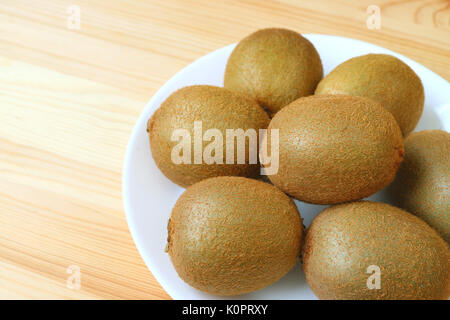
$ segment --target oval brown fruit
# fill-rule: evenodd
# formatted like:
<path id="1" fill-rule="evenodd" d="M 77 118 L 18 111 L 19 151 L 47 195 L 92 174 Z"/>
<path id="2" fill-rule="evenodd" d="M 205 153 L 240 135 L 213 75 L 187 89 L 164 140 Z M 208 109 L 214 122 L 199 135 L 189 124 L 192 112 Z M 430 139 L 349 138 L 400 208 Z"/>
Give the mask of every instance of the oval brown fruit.
<path id="1" fill-rule="evenodd" d="M 404 141 L 405 151 L 405 158 L 399 170 L 395 179 L 388 189 L 392 202 L 396 205 L 418 216 L 438 231 L 445 240 L 450 244 L 450 133 L 440 130 L 427 130 L 410 134 Z"/>
<path id="2" fill-rule="evenodd" d="M 319 299 L 360 299 L 371 300 L 448 299 L 450 286 L 450 258 L 449 247 L 436 231 L 419 218 L 403 210 L 386 204 L 362 201 L 338 205 L 326 209 L 315 218 L 307 231 L 302 255 L 306 281 Z"/>
<path id="3" fill-rule="evenodd" d="M 272 116 L 283 107 L 300 97 L 307 96 L 313 94 L 316 87 L 323 75 L 323 69 L 319 54 L 311 43 L 299 33 L 285 29 L 271 28 L 257 31 L 241 41 L 233 51 L 227 63 L 224 80 L 224 86 L 228 89 L 242 93 L 246 96 L 254 99 Z"/>
<path id="4" fill-rule="evenodd" d="M 244 132 L 252 128 L 255 132 L 254 141 L 258 142 L 259 129 L 265 129 L 269 123 L 269 119 L 266 113 L 256 102 L 223 88 L 206 85 L 197 85 L 182 88 L 172 94 L 165 100 L 148 121 L 147 128 L 149 135 L 152 156 L 161 172 L 173 182 L 183 187 L 191 185 L 206 178 L 218 176 L 235 176 L 258 177 L 260 169 L 257 159 L 257 152 L 256 147 L 251 149 L 255 154 L 256 161 L 251 164 L 249 138 L 245 142 L 245 162 L 237 164 L 239 148 L 236 143 L 232 156 L 234 164 L 227 164 L 226 157 L 226 129 L 240 129 Z M 214 129 L 222 139 L 218 140 L 212 137 L 205 139 L 204 134 L 210 129 Z M 200 129 L 200 148 L 195 148 L 196 135 L 194 130 L 196 122 Z M 209 149 L 208 146 L 213 142 L 219 144 L 222 155 L 215 153 L 215 148 Z M 186 151 L 187 162 L 182 159 L 174 161 L 173 152 L 177 157 L 184 157 Z M 188 136 L 179 135 L 172 137 L 181 128 Z M 205 152 L 214 163 L 208 163 L 203 156 Z M 196 163 L 195 154 L 199 155 L 200 163 Z"/>
<path id="5" fill-rule="evenodd" d="M 373 99 L 378 102 L 389 111 L 393 114 L 401 129 L 404 136 L 407 136 L 416 126 L 422 114 L 424 103 L 424 89 L 421 80 L 409 66 L 394 56 L 383 54 L 369 54 L 350 59 L 339 65 L 326 76 L 318 85 L 315 94 L 343 94 L 361 96 Z"/>
<path id="6" fill-rule="evenodd" d="M 271 121 L 268 130 L 268 135 L 264 138 L 262 146 L 268 141 L 268 146 L 271 147 L 272 129 L 279 129 L 279 167 L 277 173 L 268 176 L 275 186 L 299 200 L 317 204 L 333 204 L 362 199 L 380 190 L 392 181 L 403 158 L 403 141 L 400 129 L 392 115 L 378 103 L 363 97 L 336 95 L 303 97 L 282 109 Z M 260 151 L 261 162 L 265 165 L 269 162 Z"/>
<path id="7" fill-rule="evenodd" d="M 204 180 L 190 187 L 181 195 L 172 211 L 168 227 L 168 244 L 167 249 L 178 275 L 187 283 L 197 289 L 212 294 L 228 296 L 251 292 L 267 286 L 283 277 L 296 263 L 299 256 L 303 230 L 302 221 L 296 206 L 290 198 L 272 185 L 252 179 L 237 177 L 218 177 Z"/>

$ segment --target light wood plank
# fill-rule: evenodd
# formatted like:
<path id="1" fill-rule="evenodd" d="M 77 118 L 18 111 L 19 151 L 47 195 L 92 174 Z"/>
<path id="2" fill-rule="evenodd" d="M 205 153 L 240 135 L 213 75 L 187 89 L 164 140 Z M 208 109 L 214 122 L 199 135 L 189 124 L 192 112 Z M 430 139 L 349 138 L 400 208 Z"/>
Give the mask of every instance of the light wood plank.
<path id="1" fill-rule="evenodd" d="M 0 298 L 125 298 L 168 298 L 144 265 L 132 241 L 123 213 L 121 195 L 121 169 L 124 152 L 130 131 L 140 110 L 145 106 L 143 102 L 124 97 L 114 88 L 23 63 L 1 58 L 0 63 L 0 161 L 0 263 L 1 285 Z M 67 268 L 75 264 L 81 268 L 82 286 L 78 293 L 66 288 Z"/>

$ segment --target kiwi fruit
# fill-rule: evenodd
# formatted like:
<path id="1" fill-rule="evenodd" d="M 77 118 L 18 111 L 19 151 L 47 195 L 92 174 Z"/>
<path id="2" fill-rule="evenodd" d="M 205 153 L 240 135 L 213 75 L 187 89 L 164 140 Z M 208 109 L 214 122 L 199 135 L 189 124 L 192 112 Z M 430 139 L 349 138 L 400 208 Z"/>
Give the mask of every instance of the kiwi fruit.
<path id="1" fill-rule="evenodd" d="M 263 139 L 262 145 L 267 144 L 269 150 L 271 149 L 272 129 L 279 129 L 279 163 L 278 172 L 268 176 L 274 185 L 299 200 L 316 204 L 333 204 L 362 199 L 378 191 L 388 185 L 393 179 L 403 158 L 403 140 L 400 128 L 392 115 L 379 104 L 372 100 L 363 97 L 343 95 L 325 95 L 300 98 L 279 111 L 271 121 L 268 128 L 268 133 Z M 261 162 L 265 165 L 269 161 L 260 153 Z"/>
<path id="2" fill-rule="evenodd" d="M 299 33 L 286 29 L 270 28 L 257 31 L 240 41 L 231 54 L 227 63 L 224 79 L 224 87 L 244 94 L 246 96 L 254 99 L 272 116 L 283 107 L 300 97 L 307 96 L 313 94 L 316 87 L 323 75 L 323 69 L 320 57 L 313 45 Z"/>
<path id="3" fill-rule="evenodd" d="M 307 231 L 302 253 L 303 267 L 307 282 L 318 298 L 325 299 L 397 300 L 416 299 L 447 299 L 450 294 L 450 253 L 448 245 L 437 232 L 420 219 L 404 210 L 386 204 L 362 201 L 338 205 L 325 209 L 315 218 Z"/>
<path id="4" fill-rule="evenodd" d="M 450 242 L 450 133 L 440 130 L 427 130 L 419 132 L 413 133 L 406 138 L 404 142 L 405 150 L 405 158 L 394 181 L 388 189 L 388 194 L 394 204 L 416 215 L 428 223 L 431 227 L 435 228 L 448 243 Z"/>
<path id="5" fill-rule="evenodd" d="M 372 99 L 378 102 L 389 111 L 393 114 L 399 125 L 404 136 L 407 136 L 416 126 L 422 114 L 424 103 L 424 89 L 421 80 L 409 66 L 394 56 L 383 54 L 369 54 L 350 59 L 339 65 L 320 81 L 315 91 L 315 95 L 324 94 L 343 94 L 367 97 Z"/>
<path id="6" fill-rule="evenodd" d="M 282 192 L 270 184 L 242 177 L 216 177 L 204 180 L 187 188 L 175 204 L 168 225 L 168 239 L 167 250 L 178 275 L 187 283 L 197 289 L 211 294 L 227 296 L 243 294 L 257 290 L 269 285 L 284 276 L 296 263 L 299 256 L 303 233 L 302 220 L 294 202 Z"/>
<path id="7" fill-rule="evenodd" d="M 246 138 L 245 163 L 238 164 L 237 154 L 239 150 L 237 146 L 237 139 L 235 139 L 234 156 L 234 164 L 227 164 L 226 157 L 226 129 L 254 129 L 259 136 L 259 129 L 265 129 L 270 120 L 265 111 L 254 101 L 224 88 L 206 85 L 196 85 L 182 88 L 170 95 L 161 105 L 149 120 L 147 124 L 152 155 L 158 167 L 166 177 L 180 186 L 186 187 L 206 178 L 218 176 L 243 176 L 250 177 L 259 176 L 260 167 L 257 161 L 250 163 L 249 158 L 249 142 Z M 223 136 L 223 159 L 221 163 L 217 161 L 211 164 L 202 161 L 199 163 L 195 161 L 195 139 L 194 122 L 201 121 L 203 133 L 209 129 L 218 129 Z M 180 140 L 173 141 L 172 134 L 178 129 L 185 129 L 189 132 L 191 141 L 191 150 L 190 161 L 176 163 L 172 161 L 172 153 L 175 147 L 180 144 Z M 205 152 L 206 147 L 212 142 L 203 140 L 201 152 Z"/>

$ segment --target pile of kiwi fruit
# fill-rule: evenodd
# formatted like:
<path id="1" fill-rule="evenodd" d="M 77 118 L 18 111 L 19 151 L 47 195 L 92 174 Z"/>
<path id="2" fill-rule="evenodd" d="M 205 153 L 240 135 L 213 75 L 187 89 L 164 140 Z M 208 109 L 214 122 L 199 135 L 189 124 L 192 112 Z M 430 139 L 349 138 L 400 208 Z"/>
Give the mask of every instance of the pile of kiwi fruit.
<path id="1" fill-rule="evenodd" d="M 319 299 L 449 299 L 450 292 L 450 133 L 440 130 L 430 130 L 412 133 L 421 117 L 424 105 L 424 90 L 421 80 L 409 66 L 394 56 L 382 54 L 368 54 L 345 61 L 324 77 L 321 59 L 312 43 L 295 31 L 273 28 L 257 31 L 240 41 L 231 54 L 226 65 L 223 87 L 200 85 L 184 87 L 170 95 L 147 122 L 152 157 L 157 166 L 168 179 L 186 189 L 175 204 L 168 222 L 167 251 L 180 278 L 198 290 L 215 295 L 232 296 L 253 292 L 276 282 L 300 262 L 309 287 Z M 267 162 L 264 153 L 260 153 L 258 161 L 235 164 L 225 164 L 225 145 L 222 153 L 215 151 L 215 163 L 196 163 L 194 153 L 188 155 L 189 163 L 173 163 L 171 156 L 177 141 L 173 140 L 173 131 L 181 127 L 194 135 L 195 121 L 202 121 L 202 130 L 217 129 L 225 138 L 227 129 L 255 129 L 260 142 L 279 154 L 278 172 L 267 176 L 261 175 Z M 312 204 L 331 205 L 316 216 L 309 227 L 305 228 L 294 199 Z M 361 200 L 383 189 L 391 204 Z M 272 145 L 274 128 L 277 132 L 278 144 Z M 261 129 L 267 129 L 267 134 L 260 134 Z"/>

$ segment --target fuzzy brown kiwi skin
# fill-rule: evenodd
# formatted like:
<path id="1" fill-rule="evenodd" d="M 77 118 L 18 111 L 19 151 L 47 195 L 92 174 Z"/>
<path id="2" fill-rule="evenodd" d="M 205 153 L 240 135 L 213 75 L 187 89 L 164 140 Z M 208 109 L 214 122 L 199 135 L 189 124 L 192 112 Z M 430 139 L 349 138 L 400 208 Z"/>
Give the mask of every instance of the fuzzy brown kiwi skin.
<path id="1" fill-rule="evenodd" d="M 254 101 L 226 89 L 207 85 L 196 85 L 182 88 L 172 94 L 165 100 L 148 121 L 147 126 L 152 156 L 157 166 L 168 179 L 182 187 L 186 187 L 204 179 L 217 176 L 235 176 L 258 177 L 260 169 L 259 164 L 249 164 L 247 151 L 245 164 L 226 164 L 226 150 L 225 145 L 226 129 L 254 129 L 259 135 L 259 129 L 266 129 L 270 120 L 265 111 Z M 195 121 L 202 121 L 203 134 L 207 129 L 217 129 L 222 132 L 224 145 L 223 153 L 224 159 L 223 164 L 194 164 L 194 134 L 193 130 Z M 172 150 L 180 142 L 171 140 L 172 133 L 178 129 L 188 129 L 191 137 L 191 164 L 176 164 L 172 162 L 171 155 Z M 211 142 L 203 142 L 203 151 L 207 145 Z"/>
<path id="2" fill-rule="evenodd" d="M 442 130 L 426 130 L 410 134 L 404 141 L 405 149 L 405 159 L 401 166 L 395 179 L 388 189 L 388 194 L 394 204 L 414 214 L 425 221 L 439 232 L 444 239 L 450 244 L 450 145 L 450 133 Z"/>
<path id="3" fill-rule="evenodd" d="M 404 155 L 402 134 L 398 125 L 392 115 L 379 104 L 367 98 L 341 95 L 323 95 L 301 98 L 280 110 L 271 121 L 268 130 L 268 134 L 263 143 L 267 140 L 270 148 L 271 130 L 279 129 L 279 168 L 276 174 L 268 176 L 272 183 L 288 194 L 301 201 L 317 204 L 334 204 L 362 199 L 382 189 L 393 180 Z"/>
<path id="4" fill-rule="evenodd" d="M 313 45 L 298 33 L 287 29 L 271 28 L 257 31 L 242 40 L 233 51 L 227 63 L 224 79 L 224 86 L 229 89 L 243 94 L 254 99 L 272 116 L 286 105 L 300 97 L 313 94 L 318 83 L 323 76 L 323 70 L 320 57 Z"/>
<path id="5" fill-rule="evenodd" d="M 380 203 L 362 201 L 337 205 L 326 209 L 315 218 L 307 231 L 305 242 L 302 253 L 304 270 L 307 282 L 316 296 L 322 299 L 361 299 L 365 300 L 430 299 L 448 299 L 450 294 L 450 253 L 448 245 L 437 232 L 420 219 L 399 208 Z M 368 266 L 378 266 L 380 270 L 380 289 L 368 289 L 367 280 L 374 273 L 367 273 Z"/>
<path id="6" fill-rule="evenodd" d="M 424 89 L 421 80 L 411 68 L 403 62 L 394 56 L 383 54 L 369 54 L 350 59 L 338 66 L 327 75 L 318 85 L 315 91 L 315 95 L 324 94 L 344 94 L 360 96 L 370 98 L 378 102 L 394 115 L 405 137 L 415 128 L 422 114 L 424 105 Z"/>
<path id="7" fill-rule="evenodd" d="M 243 294 L 260 289 L 280 279 L 297 263 L 300 252 L 303 232 L 302 220 L 295 204 L 290 198 L 272 185 L 252 179 L 240 177 L 217 177 L 204 180 L 187 188 L 178 200 L 172 212 L 168 227 L 169 236 L 167 250 L 178 275 L 187 283 L 197 289 L 211 294 L 227 296 Z"/>

